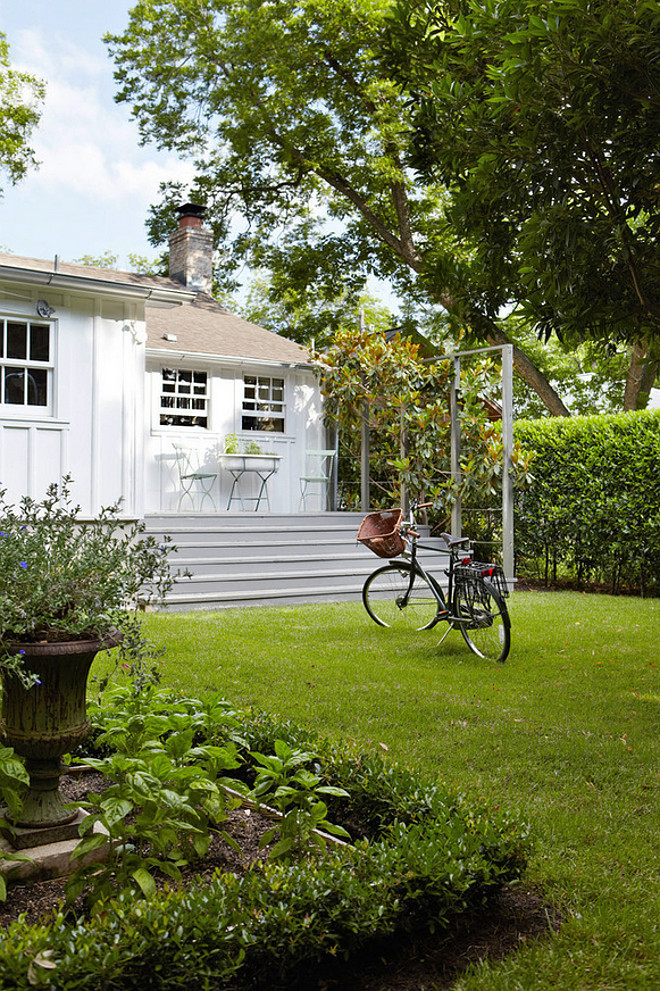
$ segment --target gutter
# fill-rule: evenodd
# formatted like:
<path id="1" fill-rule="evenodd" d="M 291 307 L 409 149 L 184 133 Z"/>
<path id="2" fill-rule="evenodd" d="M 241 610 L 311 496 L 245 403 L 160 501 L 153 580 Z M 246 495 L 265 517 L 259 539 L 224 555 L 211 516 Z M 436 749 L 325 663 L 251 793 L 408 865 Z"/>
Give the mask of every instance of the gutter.
<path id="1" fill-rule="evenodd" d="M 197 295 L 196 291 L 174 288 L 143 285 L 105 280 L 54 272 L 0 265 L 0 281 L 11 281 L 26 285 L 47 286 L 66 292 L 76 291 L 108 296 L 143 300 L 158 303 L 180 304 L 193 301 Z"/>
<path id="2" fill-rule="evenodd" d="M 197 361 L 207 363 L 221 363 L 225 365 L 239 366 L 243 365 L 256 366 L 266 366 L 276 364 L 289 369 L 300 369 L 310 371 L 313 367 L 310 361 L 294 361 L 276 358 L 257 358 L 215 353 L 195 352 L 182 350 L 148 347 L 145 353 L 147 359 L 151 358 L 161 360 L 166 356 L 171 360 L 186 361 Z"/>

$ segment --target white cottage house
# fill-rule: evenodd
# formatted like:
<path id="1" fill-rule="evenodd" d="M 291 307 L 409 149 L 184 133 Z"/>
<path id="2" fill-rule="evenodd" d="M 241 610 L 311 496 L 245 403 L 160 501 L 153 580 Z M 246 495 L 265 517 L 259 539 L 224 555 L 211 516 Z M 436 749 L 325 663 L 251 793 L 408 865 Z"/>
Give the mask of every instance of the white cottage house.
<path id="1" fill-rule="evenodd" d="M 212 233 L 203 228 L 200 208 L 189 204 L 179 209 L 179 226 L 170 239 L 170 278 L 153 277 L 49 261 L 0 254 L 0 484 L 12 502 L 27 494 L 41 499 L 48 484 L 68 473 L 74 478 L 74 497 L 88 515 L 122 496 L 125 515 L 138 518 L 152 513 L 249 511 L 255 509 L 284 513 L 298 512 L 307 450 L 325 448 L 320 391 L 306 352 L 297 344 L 243 320 L 219 305 L 211 296 Z M 223 457 L 228 438 L 241 457 Z M 248 456 L 257 444 L 267 459 Z"/>

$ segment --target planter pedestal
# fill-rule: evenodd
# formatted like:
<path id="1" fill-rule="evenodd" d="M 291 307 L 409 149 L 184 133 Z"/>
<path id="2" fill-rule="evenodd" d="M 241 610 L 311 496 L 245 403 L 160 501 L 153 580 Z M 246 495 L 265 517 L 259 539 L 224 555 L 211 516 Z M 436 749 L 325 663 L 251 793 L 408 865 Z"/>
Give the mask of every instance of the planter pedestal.
<path id="1" fill-rule="evenodd" d="M 26 830 L 49 831 L 49 840 L 37 839 L 36 843 L 67 839 L 77 835 L 79 809 L 66 807 L 68 801 L 59 790 L 61 756 L 76 748 L 88 734 L 90 726 L 86 716 L 86 687 L 89 670 L 98 651 L 119 642 L 106 643 L 99 640 L 15 644 L 16 650 L 23 650 L 26 667 L 38 676 L 40 683 L 27 690 L 12 673 L 2 672 L 3 690 L 0 735 L 4 743 L 25 758 L 30 784 L 22 798 L 23 806 L 20 817 L 12 821 L 24 834 Z M 23 847 L 35 845 L 24 838 Z"/>

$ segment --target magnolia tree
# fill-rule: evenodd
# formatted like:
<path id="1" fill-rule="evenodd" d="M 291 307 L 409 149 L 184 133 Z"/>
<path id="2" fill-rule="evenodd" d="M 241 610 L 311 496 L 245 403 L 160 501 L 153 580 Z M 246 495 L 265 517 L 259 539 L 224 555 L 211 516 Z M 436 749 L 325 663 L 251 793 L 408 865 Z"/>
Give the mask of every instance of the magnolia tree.
<path id="1" fill-rule="evenodd" d="M 383 334 L 356 329 L 339 331 L 332 346 L 314 354 L 329 419 L 337 424 L 340 448 L 340 480 L 344 500 L 350 505 L 357 505 L 363 417 L 368 416 L 371 453 L 372 505 L 398 504 L 402 486 L 415 498 L 440 504 L 447 515 L 458 497 L 465 505 L 480 506 L 493 502 L 501 492 L 503 453 L 501 421 L 488 418 L 493 402 L 500 401 L 501 387 L 498 363 L 483 359 L 473 360 L 462 369 L 460 393 L 461 447 L 460 478 L 453 477 L 450 468 L 450 397 L 454 366 L 450 358 L 423 359 L 419 345 L 398 334 L 391 341 Z M 528 459 L 518 447 L 512 455 L 512 469 L 518 482 L 527 476 Z"/>

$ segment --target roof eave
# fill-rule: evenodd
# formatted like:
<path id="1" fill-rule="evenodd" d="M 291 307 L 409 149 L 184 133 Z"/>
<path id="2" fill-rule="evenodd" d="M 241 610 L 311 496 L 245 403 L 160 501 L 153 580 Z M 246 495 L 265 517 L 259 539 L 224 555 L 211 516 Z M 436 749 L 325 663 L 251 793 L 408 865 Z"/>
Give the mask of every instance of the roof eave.
<path id="1" fill-rule="evenodd" d="M 195 360 L 235 365 L 249 364 L 254 365 L 262 365 L 274 364 L 285 367 L 311 370 L 313 365 L 308 361 L 302 360 L 298 361 L 281 358 L 262 358 L 193 351 L 173 348 L 156 348 L 152 347 L 146 347 L 145 353 L 147 358 L 156 358 L 161 359 L 166 356 L 180 360 Z"/>
<path id="2" fill-rule="evenodd" d="M 96 295 L 134 299 L 140 299 L 157 304 L 180 304 L 194 300 L 197 293 L 189 290 L 151 285 L 144 285 L 98 279 L 56 272 L 48 272 L 36 269 L 20 268 L 9 265 L 0 265 L 0 281 L 13 281 L 24 285 L 47 286 L 64 291 L 92 292 Z"/>

